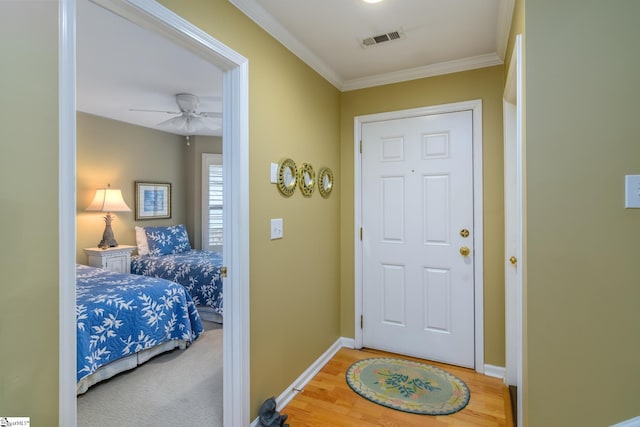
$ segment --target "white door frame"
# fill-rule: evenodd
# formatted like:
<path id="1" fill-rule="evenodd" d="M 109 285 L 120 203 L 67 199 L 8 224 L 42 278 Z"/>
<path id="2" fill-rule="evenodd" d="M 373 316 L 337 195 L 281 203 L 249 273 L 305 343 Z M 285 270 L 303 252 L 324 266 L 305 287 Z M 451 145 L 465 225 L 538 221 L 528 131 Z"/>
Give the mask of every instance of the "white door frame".
<path id="1" fill-rule="evenodd" d="M 223 284 L 226 311 L 223 338 L 224 425 L 249 425 L 249 233 L 248 78 L 248 60 L 179 16 L 152 0 L 94 0 L 100 5 L 139 25 L 163 35 L 191 50 L 223 70 L 223 162 L 227 167 L 224 174 L 226 201 L 224 213 L 224 248 L 223 257 L 230 274 Z M 75 272 L 76 152 L 76 75 L 75 44 L 76 0 L 59 0 L 59 270 L 59 425 L 76 427 L 76 408 Z"/>
<path id="2" fill-rule="evenodd" d="M 362 125 L 366 123 L 461 111 L 471 110 L 473 119 L 473 159 L 474 199 L 474 231 L 475 235 L 473 252 L 474 256 L 474 299 L 475 311 L 474 315 L 475 339 L 475 370 L 484 374 L 484 352 L 483 265 L 483 209 L 482 166 L 482 100 L 472 100 L 462 102 L 366 115 L 354 117 L 354 230 L 355 266 L 354 270 L 355 306 L 355 348 L 362 348 L 363 342 L 360 320 L 363 310 L 363 301 L 362 294 L 363 290 L 362 277 L 363 256 L 362 243 L 360 239 L 360 229 L 362 225 L 362 183 L 361 179 L 362 169 L 360 146 Z"/>
<path id="3" fill-rule="evenodd" d="M 517 35 L 515 41 L 506 81 L 503 99 L 504 150 L 505 162 L 504 180 L 505 190 L 505 339 L 506 357 L 505 384 L 517 386 L 517 417 L 518 425 L 523 426 L 523 377 L 522 373 L 523 357 L 523 344 L 522 297 L 525 263 L 524 244 L 524 196 L 523 130 L 522 126 L 523 114 L 523 80 L 522 35 Z M 518 262 L 514 267 L 509 260 L 510 256 L 515 256 Z"/>

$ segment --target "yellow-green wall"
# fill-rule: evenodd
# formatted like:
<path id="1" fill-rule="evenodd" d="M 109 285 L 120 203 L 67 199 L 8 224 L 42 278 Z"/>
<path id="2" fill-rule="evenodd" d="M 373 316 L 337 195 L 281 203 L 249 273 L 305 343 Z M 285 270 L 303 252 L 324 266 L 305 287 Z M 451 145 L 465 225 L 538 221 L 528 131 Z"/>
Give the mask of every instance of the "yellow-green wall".
<path id="1" fill-rule="evenodd" d="M 503 66 L 487 68 L 342 93 L 341 110 L 341 154 L 340 158 L 342 181 L 340 226 L 341 230 L 341 314 L 340 318 L 341 334 L 348 337 L 354 336 L 354 180 L 354 116 L 478 99 L 482 99 L 483 127 L 484 247 L 484 315 L 485 363 L 504 367 L 504 272 L 503 169 L 502 94 L 504 83 Z"/>
<path id="2" fill-rule="evenodd" d="M 340 196 L 343 186 L 340 173 L 340 131 L 339 127 L 340 95 L 338 90 L 317 74 L 225 0 L 199 1 L 163 0 L 162 3 L 247 58 L 249 62 L 250 238 L 250 329 L 251 409 L 253 418 L 264 399 L 281 392 L 339 338 L 339 212 Z M 269 181 L 270 162 L 279 162 L 287 156 L 299 163 L 310 162 L 317 171 L 322 166 L 329 166 L 335 172 L 336 186 L 329 199 L 323 199 L 316 191 L 311 198 L 304 198 L 298 190 L 291 198 L 282 197 Z M 284 218 L 284 239 L 271 241 L 269 237 L 270 218 Z"/>
<path id="3" fill-rule="evenodd" d="M 3 99 L 0 103 L 0 179 L 0 224 L 2 235 L 0 254 L 0 341 L 0 415 L 5 416 L 30 416 L 32 425 L 49 426 L 58 424 L 58 286 L 58 44 L 57 2 L 42 1 L 36 2 L 0 2 L 0 73 Z"/>
<path id="4" fill-rule="evenodd" d="M 526 42 L 526 68 L 527 268 L 527 290 L 528 426 L 606 426 L 640 415 L 640 277 L 638 270 L 640 231 L 640 210 L 624 209 L 624 174 L 640 174 L 640 126 L 638 101 L 640 97 L 640 56 L 638 46 L 640 38 L 640 2 L 633 0 L 606 2 L 594 0 L 531 0 L 525 2 Z"/>

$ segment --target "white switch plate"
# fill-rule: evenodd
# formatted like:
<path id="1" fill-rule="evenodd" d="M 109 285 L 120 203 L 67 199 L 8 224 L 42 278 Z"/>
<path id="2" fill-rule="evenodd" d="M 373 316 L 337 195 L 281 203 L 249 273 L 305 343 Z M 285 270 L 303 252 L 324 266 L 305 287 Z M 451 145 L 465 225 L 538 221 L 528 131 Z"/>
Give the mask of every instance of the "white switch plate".
<path id="1" fill-rule="evenodd" d="M 277 183 L 278 168 L 278 164 L 276 163 L 271 163 L 270 166 L 270 182 L 273 184 Z"/>
<path id="2" fill-rule="evenodd" d="M 640 175 L 625 175 L 625 208 L 640 208 Z"/>
<path id="3" fill-rule="evenodd" d="M 271 240 L 284 238 L 283 237 L 283 220 L 282 218 L 279 218 L 275 219 L 271 219 L 271 230 L 270 234 Z"/>

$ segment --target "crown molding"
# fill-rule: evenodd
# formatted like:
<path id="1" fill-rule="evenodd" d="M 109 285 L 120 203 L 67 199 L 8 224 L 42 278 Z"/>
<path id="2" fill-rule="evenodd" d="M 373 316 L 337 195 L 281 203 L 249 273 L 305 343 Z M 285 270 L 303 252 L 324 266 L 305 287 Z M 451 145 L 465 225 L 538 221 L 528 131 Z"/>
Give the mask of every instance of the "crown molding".
<path id="1" fill-rule="evenodd" d="M 510 33 L 515 5 L 515 0 L 500 0 L 499 5 L 498 23 L 496 36 L 497 44 L 497 55 L 504 61 Z"/>
<path id="2" fill-rule="evenodd" d="M 334 86 L 339 89 L 341 88 L 343 81 L 331 68 L 287 31 L 280 23 L 255 1 L 249 0 L 228 0 L 232 4 L 272 36 Z"/>
<path id="3" fill-rule="evenodd" d="M 436 76 L 504 64 L 503 61 L 496 53 L 488 54 L 455 60 L 419 67 L 383 74 L 354 79 L 345 81 L 341 88 L 343 92 L 388 84 L 395 83 Z"/>

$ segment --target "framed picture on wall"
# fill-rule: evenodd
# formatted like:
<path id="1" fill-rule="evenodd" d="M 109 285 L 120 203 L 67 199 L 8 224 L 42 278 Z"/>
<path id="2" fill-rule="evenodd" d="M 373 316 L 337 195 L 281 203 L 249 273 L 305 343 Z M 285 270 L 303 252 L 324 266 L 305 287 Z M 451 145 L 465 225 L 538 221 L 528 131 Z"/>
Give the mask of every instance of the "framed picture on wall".
<path id="1" fill-rule="evenodd" d="M 171 218 L 171 184 L 169 183 L 135 181 L 135 220 L 154 219 L 158 219 Z"/>

